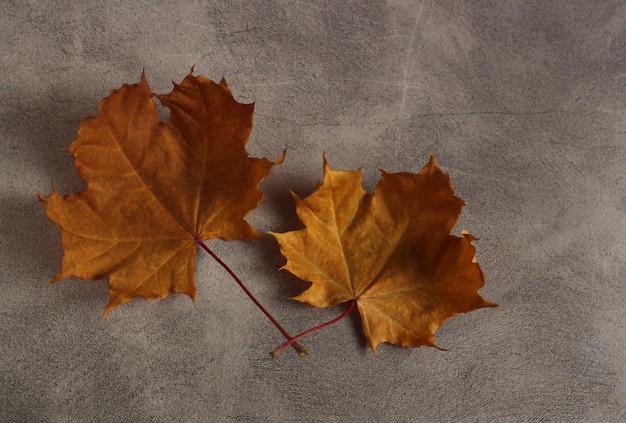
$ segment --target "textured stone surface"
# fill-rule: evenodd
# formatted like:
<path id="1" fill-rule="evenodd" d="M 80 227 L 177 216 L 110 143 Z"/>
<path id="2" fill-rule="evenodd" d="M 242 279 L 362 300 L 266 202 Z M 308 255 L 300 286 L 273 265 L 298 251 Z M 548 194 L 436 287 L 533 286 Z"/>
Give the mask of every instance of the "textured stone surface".
<path id="1" fill-rule="evenodd" d="M 42 421 L 223 422 L 310 421 L 461 422 L 484 421 L 521 421 L 616 422 L 626 420 L 626 137 L 626 6 L 621 2 L 545 2 L 519 1 L 446 3 L 409 1 L 369 2 L 41 1 L 3 1 L 0 10 L 0 349 L 0 421 Z M 197 302 L 180 295 L 156 302 L 138 301 L 117 308 L 102 325 L 99 317 L 108 297 L 106 282 L 66 281 L 47 287 L 61 260 L 60 235 L 35 199 L 36 189 L 48 194 L 51 178 L 63 193 L 82 188 L 66 151 L 82 118 L 96 113 L 98 101 L 113 87 L 138 81 L 143 68 L 156 91 L 169 92 L 171 80 L 180 81 L 194 64 L 197 73 L 218 80 L 224 75 L 239 101 L 256 102 L 255 125 L 249 148 L 253 155 L 275 157 L 288 146 L 288 157 L 262 186 L 267 200 L 248 219 L 259 230 L 285 231 L 298 227 L 288 189 L 307 196 L 321 176 L 324 151 L 334 168 L 363 168 L 366 188 L 374 188 L 380 167 L 388 171 L 418 171 L 434 152 L 442 168 L 450 173 L 458 195 L 468 202 L 459 224 L 478 236 L 478 256 L 488 279 L 482 295 L 501 306 L 449 319 L 437 333 L 438 343 L 451 351 L 380 346 L 378 357 L 369 352 L 355 317 L 304 339 L 311 356 L 301 360 L 290 350 L 274 362 L 266 354 L 282 342 L 279 334 L 211 258 L 199 251 Z M 252 243 L 210 243 L 293 334 L 340 314 L 341 309 L 319 310 L 286 299 L 305 285 L 278 269 L 284 261 L 270 238 Z"/>

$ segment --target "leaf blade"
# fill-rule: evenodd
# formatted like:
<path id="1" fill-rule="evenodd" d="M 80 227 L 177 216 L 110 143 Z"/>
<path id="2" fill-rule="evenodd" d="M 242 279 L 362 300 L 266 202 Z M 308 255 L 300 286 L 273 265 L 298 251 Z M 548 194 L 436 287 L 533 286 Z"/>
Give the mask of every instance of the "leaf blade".
<path id="1" fill-rule="evenodd" d="M 361 318 L 363 331 L 374 353 L 379 344 L 386 342 L 413 347 L 424 345 L 436 347 L 434 332 L 448 318 L 457 314 L 495 305 L 483 299 L 477 292 L 484 284 L 484 276 L 475 258 L 474 237 L 465 232 L 461 238 L 450 234 L 465 203 L 455 195 L 450 179 L 437 165 L 433 155 L 429 162 L 419 173 L 384 173 L 372 196 L 364 192 L 356 210 L 349 210 L 344 231 L 339 231 L 331 218 L 312 220 L 306 210 L 319 209 L 327 216 L 334 214 L 341 215 L 342 211 L 326 201 L 324 195 L 332 186 L 332 178 L 326 177 L 336 171 L 325 167 L 325 181 L 308 198 L 296 201 L 296 210 L 306 229 L 282 234 L 274 234 L 287 261 L 285 269 L 302 278 L 311 282 L 311 286 L 294 298 L 319 307 L 324 307 L 355 299 Z M 313 248 L 316 265 L 316 272 L 307 271 L 305 263 L 311 259 L 311 246 L 326 241 L 335 235 L 342 248 Z M 321 275 L 338 272 L 345 276 L 325 278 Z M 340 270 L 341 265 L 348 265 L 347 278 Z M 352 171 L 352 178 L 358 178 L 360 186 L 360 173 Z M 325 224 L 328 235 L 318 227 Z"/>
<path id="2" fill-rule="evenodd" d="M 61 228 L 64 253 L 61 267 L 53 282 L 73 276 L 93 280 L 109 274 L 110 300 L 103 317 L 118 305 L 140 296 L 150 299 L 163 298 L 173 292 L 182 292 L 194 299 L 196 294 L 194 259 L 197 240 L 219 237 L 226 239 L 248 239 L 260 236 L 243 218 L 262 201 L 262 192 L 256 187 L 283 158 L 273 162 L 267 159 L 249 158 L 245 148 L 252 125 L 252 105 L 237 104 L 225 83 L 216 84 L 207 79 L 190 74 L 168 95 L 157 96 L 165 103 L 175 106 L 172 97 L 182 96 L 200 131 L 192 132 L 177 109 L 166 126 L 160 122 L 151 91 L 144 74 L 139 83 L 112 90 L 110 95 L 101 101 L 98 115 L 84 120 L 79 127 L 78 136 L 69 148 L 80 176 L 88 185 L 79 193 L 61 196 L 56 189 L 46 198 L 40 197 L 49 218 Z M 212 104 L 211 108 L 196 108 L 198 103 Z"/>

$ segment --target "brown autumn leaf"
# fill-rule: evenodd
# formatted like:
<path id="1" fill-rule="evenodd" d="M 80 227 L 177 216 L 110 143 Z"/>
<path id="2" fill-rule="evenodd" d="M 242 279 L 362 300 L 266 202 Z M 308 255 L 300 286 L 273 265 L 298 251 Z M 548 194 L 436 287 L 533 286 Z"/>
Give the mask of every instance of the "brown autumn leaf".
<path id="1" fill-rule="evenodd" d="M 194 300 L 196 292 L 194 259 L 197 241 L 215 238 L 244 240 L 261 236 L 244 220 L 244 216 L 260 204 L 263 195 L 257 186 L 269 173 L 275 162 L 265 159 L 250 158 L 245 148 L 252 126 L 253 104 L 241 104 L 235 101 L 224 79 L 219 84 L 201 76 L 193 76 L 193 71 L 168 95 L 155 95 L 170 112 L 170 118 L 165 126 L 159 119 L 153 94 L 143 74 L 140 83 L 115 89 L 100 104 L 99 115 L 83 120 L 76 139 L 69 148 L 74 157 L 77 170 L 88 187 L 79 193 L 61 196 L 55 187 L 50 196 L 40 199 L 45 206 L 49 218 L 61 227 L 64 252 L 61 268 L 51 283 L 73 276 L 85 279 L 99 279 L 108 274 L 110 300 L 104 311 L 103 318 L 116 306 L 139 296 L 149 299 L 164 298 L 172 292 L 186 293 Z"/>
<path id="2" fill-rule="evenodd" d="M 484 284 L 484 276 L 475 258 L 474 237 L 464 230 L 462 238 L 450 234 L 460 215 L 464 201 L 455 196 L 449 177 L 440 170 L 433 155 L 428 163 L 418 174 L 382 172 L 382 178 L 372 195 L 364 191 L 361 185 L 361 171 L 334 171 L 324 159 L 324 180 L 310 196 L 301 201 L 294 193 L 297 214 L 306 227 L 300 230 L 279 234 L 273 233 L 287 262 L 283 268 L 313 284 L 294 299 L 319 307 L 326 307 L 355 300 L 361 317 L 363 331 L 373 351 L 383 342 L 415 347 L 424 345 L 436 347 L 434 332 L 446 319 L 457 314 L 496 305 L 483 299 L 477 292 Z"/>

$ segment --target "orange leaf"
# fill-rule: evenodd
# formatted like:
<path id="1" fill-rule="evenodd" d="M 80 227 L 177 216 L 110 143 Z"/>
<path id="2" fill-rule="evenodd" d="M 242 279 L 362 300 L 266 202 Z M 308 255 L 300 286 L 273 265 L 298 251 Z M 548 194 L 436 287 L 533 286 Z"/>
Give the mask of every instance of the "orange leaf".
<path id="1" fill-rule="evenodd" d="M 253 104 L 241 104 L 235 101 L 224 80 L 218 84 L 201 76 L 195 77 L 191 73 L 168 94 L 156 96 L 171 112 L 167 126 L 160 122 L 152 93 L 144 74 L 137 85 L 125 85 L 115 90 L 101 102 L 99 115 L 83 120 L 76 139 L 69 148 L 81 178 L 87 182 L 87 188 L 76 194 L 60 196 L 55 187 L 51 195 L 40 199 L 46 207 L 48 217 L 62 228 L 62 243 L 65 252 L 60 270 L 52 282 L 73 276 L 85 279 L 98 279 L 108 274 L 110 300 L 105 309 L 103 317 L 118 305 L 139 296 L 150 299 L 163 298 L 173 292 L 185 293 L 194 299 L 196 293 L 194 260 L 197 241 L 215 238 L 244 240 L 261 236 L 244 220 L 244 216 L 260 204 L 263 195 L 257 186 L 269 173 L 275 163 L 266 159 L 249 158 L 245 147 L 252 128 Z"/>
<path id="2" fill-rule="evenodd" d="M 412 347 L 424 345 L 436 346 L 434 332 L 448 318 L 456 314 L 495 305 L 483 299 L 477 292 L 484 283 L 484 276 L 475 258 L 474 239 L 466 230 L 461 238 L 450 234 L 465 202 L 455 196 L 449 177 L 442 173 L 432 155 L 430 161 L 418 174 L 384 172 L 373 195 L 366 193 L 361 186 L 361 171 L 335 171 L 324 161 L 324 182 L 308 197 L 302 200 L 295 196 L 297 214 L 307 228 L 282 234 L 273 233 L 287 261 L 284 269 L 313 284 L 294 299 L 319 307 L 326 307 L 355 300 L 362 319 L 362 328 L 374 353 L 379 344 L 385 342 Z"/>

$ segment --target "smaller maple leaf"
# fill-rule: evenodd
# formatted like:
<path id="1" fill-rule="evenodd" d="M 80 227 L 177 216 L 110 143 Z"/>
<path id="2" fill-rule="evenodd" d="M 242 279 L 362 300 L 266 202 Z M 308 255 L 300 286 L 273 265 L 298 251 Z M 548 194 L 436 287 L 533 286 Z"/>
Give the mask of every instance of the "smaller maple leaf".
<path id="1" fill-rule="evenodd" d="M 194 299 L 196 293 L 194 260 L 197 242 L 218 237 L 227 240 L 242 240 L 261 237 L 243 218 L 262 201 L 262 192 L 256 187 L 283 158 L 273 162 L 267 159 L 250 158 L 245 148 L 252 126 L 253 104 L 241 104 L 235 101 L 225 81 L 218 83 L 191 73 L 168 94 L 155 96 L 172 112 L 166 125 L 160 122 L 153 94 L 143 74 L 140 83 L 115 89 L 100 104 L 100 114 L 82 121 L 76 138 L 69 148 L 80 176 L 88 185 L 79 193 L 61 196 L 56 189 L 46 198 L 40 197 L 49 218 L 61 227 L 64 253 L 61 269 L 51 283 L 73 276 L 85 279 L 99 279 L 108 274 L 110 300 L 104 311 L 103 318 L 116 306 L 139 296 L 149 299 L 164 298 L 173 292 L 185 293 Z"/>
<path id="2" fill-rule="evenodd" d="M 324 157 L 324 180 L 308 198 L 300 199 L 294 193 L 297 214 L 306 228 L 281 234 L 273 233 L 287 262 L 283 268 L 303 279 L 311 282 L 311 286 L 294 298 L 317 307 L 326 307 L 355 300 L 361 317 L 363 331 L 373 351 L 383 342 L 415 347 L 424 345 L 436 347 L 434 332 L 445 320 L 457 314 L 496 305 L 482 298 L 477 292 L 484 284 L 484 275 L 475 257 L 474 237 L 464 230 L 461 238 L 449 234 L 459 218 L 464 201 L 455 196 L 448 174 L 443 174 L 432 155 L 429 162 L 418 174 L 382 172 L 382 178 L 372 196 L 363 190 L 360 171 L 333 171 Z"/>

